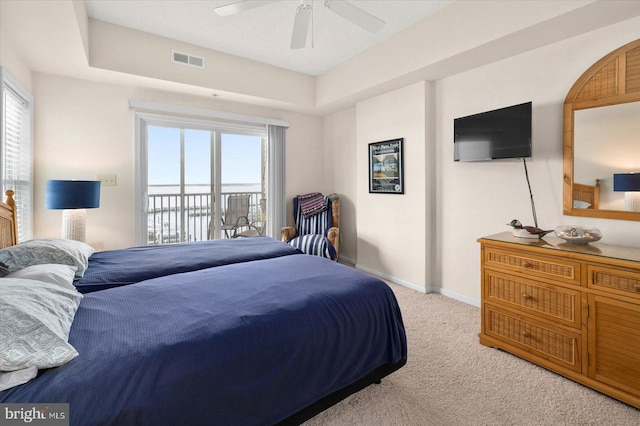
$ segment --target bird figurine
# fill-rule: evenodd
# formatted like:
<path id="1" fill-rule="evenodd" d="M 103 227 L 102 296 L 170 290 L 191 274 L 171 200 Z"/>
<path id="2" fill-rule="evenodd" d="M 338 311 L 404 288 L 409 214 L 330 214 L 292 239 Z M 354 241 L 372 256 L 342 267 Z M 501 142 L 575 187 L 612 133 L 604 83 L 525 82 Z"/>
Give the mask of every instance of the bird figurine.
<path id="1" fill-rule="evenodd" d="M 523 226 L 519 220 L 513 219 L 508 225 L 513 227 L 513 235 L 517 237 L 524 238 L 540 238 L 549 233 L 553 230 L 544 230 L 537 227 L 531 226 Z"/>

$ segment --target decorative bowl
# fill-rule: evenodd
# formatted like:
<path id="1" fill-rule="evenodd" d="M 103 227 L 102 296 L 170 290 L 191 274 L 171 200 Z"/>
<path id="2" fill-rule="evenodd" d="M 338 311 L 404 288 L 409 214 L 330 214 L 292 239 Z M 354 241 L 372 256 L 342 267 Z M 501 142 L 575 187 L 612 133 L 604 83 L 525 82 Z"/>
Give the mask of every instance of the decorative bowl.
<path id="1" fill-rule="evenodd" d="M 556 236 L 568 242 L 575 244 L 586 244 L 600 240 L 602 238 L 602 234 L 599 229 L 582 226 L 572 225 L 562 225 L 555 228 L 554 232 Z"/>

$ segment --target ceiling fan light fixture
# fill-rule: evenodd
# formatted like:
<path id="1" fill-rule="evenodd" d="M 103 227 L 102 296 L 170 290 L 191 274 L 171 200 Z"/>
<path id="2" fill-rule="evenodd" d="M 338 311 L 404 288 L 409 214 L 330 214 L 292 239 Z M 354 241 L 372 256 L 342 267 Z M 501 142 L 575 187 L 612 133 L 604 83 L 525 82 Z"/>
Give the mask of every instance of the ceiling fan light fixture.
<path id="1" fill-rule="evenodd" d="M 312 8 L 311 4 L 304 3 L 297 7 L 293 28 L 290 49 L 300 49 L 305 47 L 312 14 Z"/>
<path id="2" fill-rule="evenodd" d="M 344 0 L 324 0 L 323 3 L 325 7 L 340 16 L 367 31 L 373 33 L 380 31 L 384 27 L 385 22 L 360 8 Z"/>
<path id="3" fill-rule="evenodd" d="M 375 33 L 381 30 L 385 25 L 384 21 L 345 0 L 322 0 L 325 7 L 332 12 L 340 16 L 350 22 L 371 33 Z M 313 47 L 313 0 L 300 0 L 300 4 L 297 9 L 294 21 L 290 49 L 301 49 L 306 47 L 307 37 L 311 26 L 312 40 L 311 46 Z M 215 8 L 215 12 L 219 15 L 224 16 L 234 15 L 254 8 L 283 0 L 240 0 L 240 1 Z"/>

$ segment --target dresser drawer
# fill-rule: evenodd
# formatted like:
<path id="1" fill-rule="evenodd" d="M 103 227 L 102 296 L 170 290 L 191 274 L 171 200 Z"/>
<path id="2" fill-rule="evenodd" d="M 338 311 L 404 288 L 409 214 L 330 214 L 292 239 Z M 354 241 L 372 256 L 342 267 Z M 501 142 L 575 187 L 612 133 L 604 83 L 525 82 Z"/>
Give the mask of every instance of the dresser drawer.
<path id="1" fill-rule="evenodd" d="M 551 279 L 565 283 L 581 286 L 580 275 L 580 262 L 557 258 L 541 256 L 523 251 L 515 252 L 494 247 L 486 246 L 484 249 L 484 267 L 495 268 L 525 274 L 529 276 Z"/>
<path id="2" fill-rule="evenodd" d="M 588 275 L 587 284 L 589 288 L 612 291 L 612 290 L 617 294 L 634 297 L 640 299 L 640 270 L 622 269 L 592 265 L 587 266 Z"/>
<path id="3" fill-rule="evenodd" d="M 581 305 L 581 291 L 547 284 L 512 275 L 505 274 L 485 269 L 484 276 L 484 299 L 493 303 L 510 306 L 515 309 L 521 310 L 556 323 L 559 323 L 579 329 L 581 325 L 580 309 Z"/>
<path id="4" fill-rule="evenodd" d="M 493 337 L 525 351 L 536 357 L 577 372 L 581 372 L 581 366 L 579 353 L 581 346 L 581 338 L 580 334 L 575 333 L 537 323 L 525 317 L 489 304 L 484 304 L 484 334 Z"/>

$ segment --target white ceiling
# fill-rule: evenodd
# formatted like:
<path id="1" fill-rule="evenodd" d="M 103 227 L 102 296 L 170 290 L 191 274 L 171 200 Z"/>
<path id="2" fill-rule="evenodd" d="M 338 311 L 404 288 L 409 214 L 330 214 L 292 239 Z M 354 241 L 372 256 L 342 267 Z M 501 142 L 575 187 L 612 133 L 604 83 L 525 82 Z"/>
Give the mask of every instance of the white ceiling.
<path id="1" fill-rule="evenodd" d="M 232 16 L 223 17 L 216 14 L 214 8 L 238 1 L 230 0 L 86 0 L 88 15 L 92 18 L 146 32 L 311 75 L 317 75 L 399 32 L 453 2 L 453 0 L 348 0 L 353 4 L 386 22 L 381 32 L 371 34 L 325 8 L 322 0 L 306 0 L 313 2 L 313 48 L 310 33 L 306 49 L 293 50 L 289 48 L 295 12 L 302 0 L 281 0 Z"/>
<path id="2" fill-rule="evenodd" d="M 153 51 L 146 55 L 144 38 L 138 32 L 131 51 L 121 41 L 128 31 L 86 21 L 85 2 L 74 0 L 0 0 L 0 44 L 8 46 L 2 50 L 0 61 L 19 70 L 19 74 L 42 73 L 135 88 L 136 92 L 150 90 L 147 98 L 162 99 L 168 92 L 205 99 L 210 102 L 225 102 L 224 108 L 235 108 L 231 102 L 318 115 L 323 115 L 355 105 L 359 101 L 421 81 L 434 81 L 591 31 L 640 16 L 640 1 L 547 0 L 527 1 L 502 0 L 482 1 L 455 1 L 406 29 L 379 42 L 360 53 L 349 59 L 327 58 L 334 49 L 328 49 L 326 54 L 320 54 L 320 42 L 316 26 L 316 47 L 293 52 L 289 50 L 290 24 L 275 24 L 261 32 L 251 29 L 252 37 L 233 36 L 231 29 L 223 30 L 221 36 L 240 39 L 239 45 L 273 45 L 276 41 L 265 42 L 271 32 L 287 27 L 278 48 L 261 47 L 252 54 L 266 56 L 257 58 L 271 64 L 281 55 L 285 61 L 311 62 L 317 58 L 328 71 L 314 77 L 264 66 L 255 60 L 233 60 L 226 53 L 207 55 L 216 60 L 222 70 L 233 70 L 231 77 L 227 71 L 215 75 L 213 67 L 208 67 L 209 74 L 175 73 L 160 65 L 166 58 Z M 171 33 L 180 26 L 167 23 L 186 19 L 196 38 L 210 42 L 211 36 L 198 37 L 203 25 L 208 30 L 208 21 L 221 23 L 223 18 L 211 13 L 198 12 L 194 18 L 178 18 L 193 13 L 192 7 L 203 7 L 208 4 L 227 4 L 234 0 L 119 0 L 102 0 L 99 4 L 114 10 L 133 10 L 126 15 L 138 16 L 141 21 L 155 22 L 160 17 L 165 23 L 159 32 L 161 37 L 178 38 Z M 392 6 L 397 4 L 420 5 L 428 0 L 402 1 L 379 0 L 355 3 Z M 249 11 L 258 20 L 260 9 L 267 11 L 286 6 L 296 7 L 294 0 L 288 0 Z M 350 31 L 362 31 L 336 15 L 336 23 Z M 355 37 L 342 36 L 345 42 L 336 42 L 337 50 Z M 388 21 L 389 17 L 373 10 L 367 10 Z M 296 87 L 295 94 L 282 90 L 292 86 Z M 341 60 L 341 64 L 331 67 L 332 62 Z M 147 65 L 151 59 L 158 67 Z M 313 58 L 296 58 L 302 54 Z M 219 95 L 214 101 L 212 93 Z"/>

